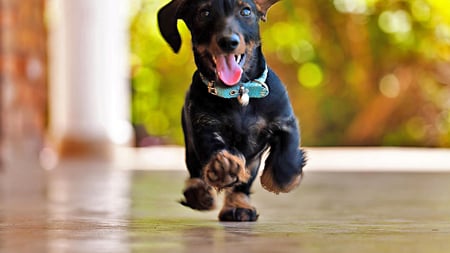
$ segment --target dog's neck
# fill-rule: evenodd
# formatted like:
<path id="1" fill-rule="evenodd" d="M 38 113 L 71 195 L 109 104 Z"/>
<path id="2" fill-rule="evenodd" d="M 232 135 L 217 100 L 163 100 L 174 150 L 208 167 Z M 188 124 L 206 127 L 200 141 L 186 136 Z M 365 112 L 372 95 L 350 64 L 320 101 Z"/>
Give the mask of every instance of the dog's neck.
<path id="1" fill-rule="evenodd" d="M 246 82 L 260 78 L 263 74 L 263 72 L 267 66 L 266 61 L 262 53 L 262 51 L 261 46 L 259 46 L 253 50 L 253 54 L 248 65 L 248 69 L 244 69 L 244 72 L 242 77 L 241 82 Z"/>
<path id="2" fill-rule="evenodd" d="M 253 53 L 260 53 L 255 57 L 250 58 L 255 62 L 250 62 L 249 65 L 253 67 L 249 71 L 245 71 L 243 77 L 240 82 L 232 86 L 224 85 L 216 75 L 212 78 L 205 75 L 199 70 L 199 75 L 202 81 L 207 87 L 208 93 L 222 98 L 231 99 L 236 98 L 241 105 L 244 106 L 248 105 L 250 98 L 265 98 L 269 93 L 269 87 L 266 83 L 268 75 L 268 69 L 264 58 L 261 53 L 260 48 L 258 48 L 258 52 Z"/>
<path id="3" fill-rule="evenodd" d="M 232 86 L 216 85 L 216 81 L 210 81 L 200 73 L 199 74 L 202 81 L 207 87 L 208 93 L 222 98 L 231 99 L 236 98 L 241 105 L 244 106 L 248 105 L 250 98 L 262 98 L 266 97 L 269 93 L 269 88 L 266 82 L 268 75 L 268 69 L 266 65 L 262 74 L 259 78 L 250 81 L 244 82 L 240 82 L 237 84 Z"/>

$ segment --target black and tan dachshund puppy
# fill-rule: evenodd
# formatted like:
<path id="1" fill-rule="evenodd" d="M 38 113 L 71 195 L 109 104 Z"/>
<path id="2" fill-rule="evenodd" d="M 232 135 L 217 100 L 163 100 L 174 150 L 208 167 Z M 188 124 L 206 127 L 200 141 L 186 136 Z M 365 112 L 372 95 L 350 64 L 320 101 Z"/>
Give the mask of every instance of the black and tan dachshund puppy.
<path id="1" fill-rule="evenodd" d="M 269 150 L 261 178 L 261 184 L 267 190 L 275 193 L 288 192 L 298 186 L 302 177 L 302 170 L 306 160 L 303 150 L 299 148 L 300 140 L 298 124 L 293 112 L 285 87 L 273 71 L 267 67 L 261 48 L 259 21 L 265 20 L 267 11 L 278 0 L 172 0 L 158 12 L 159 27 L 162 35 L 176 53 L 181 47 L 181 38 L 177 29 L 177 20 L 182 18 L 191 32 L 193 51 L 197 67 L 182 112 L 182 124 L 185 138 L 186 152 L 186 163 L 191 177 L 187 180 L 182 204 L 197 210 L 210 210 L 214 208 L 216 192 L 224 189 L 226 193 L 224 205 L 219 215 L 220 221 L 256 221 L 258 217 L 256 209 L 249 202 L 250 188 L 258 172 L 264 152 Z"/>

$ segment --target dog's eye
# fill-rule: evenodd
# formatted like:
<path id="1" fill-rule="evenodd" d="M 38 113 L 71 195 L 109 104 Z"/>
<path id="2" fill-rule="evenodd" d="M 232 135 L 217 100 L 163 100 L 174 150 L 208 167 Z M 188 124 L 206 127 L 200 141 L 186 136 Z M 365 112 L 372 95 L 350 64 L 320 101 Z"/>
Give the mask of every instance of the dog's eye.
<path id="1" fill-rule="evenodd" d="M 240 15 L 246 17 L 250 16 L 251 14 L 251 9 L 249 7 L 245 7 L 240 11 Z"/>
<path id="2" fill-rule="evenodd" d="M 201 10 L 200 10 L 199 14 L 201 18 L 206 18 L 210 16 L 211 14 L 211 12 L 207 9 L 203 9 Z"/>

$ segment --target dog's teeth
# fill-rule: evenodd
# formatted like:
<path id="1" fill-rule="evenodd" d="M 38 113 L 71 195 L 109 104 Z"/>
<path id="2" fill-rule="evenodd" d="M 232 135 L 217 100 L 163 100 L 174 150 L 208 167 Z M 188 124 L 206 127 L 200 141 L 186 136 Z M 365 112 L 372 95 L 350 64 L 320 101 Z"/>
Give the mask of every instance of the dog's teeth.
<path id="1" fill-rule="evenodd" d="M 241 55 L 237 55 L 236 57 L 235 55 L 235 59 L 237 63 L 239 63 L 241 59 Z"/>

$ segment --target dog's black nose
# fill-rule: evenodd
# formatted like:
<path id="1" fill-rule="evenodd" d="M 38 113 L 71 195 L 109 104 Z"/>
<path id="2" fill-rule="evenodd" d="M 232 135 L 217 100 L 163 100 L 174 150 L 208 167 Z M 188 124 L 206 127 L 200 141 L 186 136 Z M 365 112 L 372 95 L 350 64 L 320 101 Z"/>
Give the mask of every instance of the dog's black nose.
<path id="1" fill-rule="evenodd" d="M 236 34 L 231 34 L 233 35 L 222 36 L 224 37 L 219 37 L 217 42 L 220 48 L 225 52 L 229 53 L 233 51 L 239 46 L 240 40 L 239 36 Z"/>

